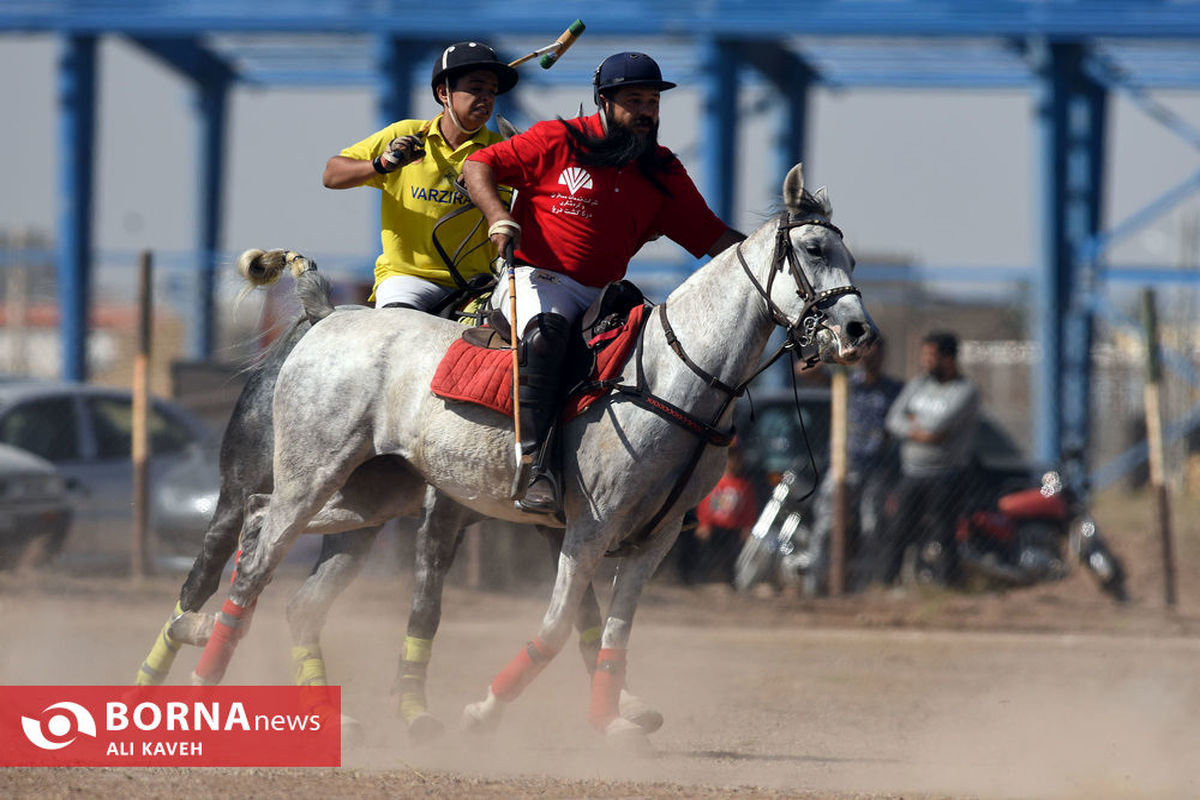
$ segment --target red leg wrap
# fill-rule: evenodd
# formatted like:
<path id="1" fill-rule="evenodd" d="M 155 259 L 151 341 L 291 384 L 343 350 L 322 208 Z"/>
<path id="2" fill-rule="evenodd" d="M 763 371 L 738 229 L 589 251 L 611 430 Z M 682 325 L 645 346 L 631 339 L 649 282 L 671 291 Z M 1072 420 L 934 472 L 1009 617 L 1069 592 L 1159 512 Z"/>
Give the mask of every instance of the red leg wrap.
<path id="1" fill-rule="evenodd" d="M 619 716 L 619 708 L 620 692 L 624 685 L 627 651 L 623 649 L 601 649 L 598 658 L 592 682 L 592 697 L 589 718 L 591 725 L 599 731 L 604 732 L 608 724 Z"/>
<path id="2" fill-rule="evenodd" d="M 250 619 L 253 609 L 253 604 L 246 608 L 239 606 L 231 600 L 226 600 L 215 622 L 212 633 L 195 670 L 196 675 L 208 683 L 215 684 L 222 680 L 237 643 Z"/>
<path id="3" fill-rule="evenodd" d="M 340 725 L 341 721 L 340 706 L 335 706 L 329 686 L 299 686 L 302 706 L 307 712 L 317 714 L 320 718 L 323 725 Z"/>
<path id="4" fill-rule="evenodd" d="M 523 690 L 542 670 L 557 653 L 535 637 L 501 672 L 494 680 L 491 686 L 491 691 L 498 699 L 506 702 L 514 700 Z"/>

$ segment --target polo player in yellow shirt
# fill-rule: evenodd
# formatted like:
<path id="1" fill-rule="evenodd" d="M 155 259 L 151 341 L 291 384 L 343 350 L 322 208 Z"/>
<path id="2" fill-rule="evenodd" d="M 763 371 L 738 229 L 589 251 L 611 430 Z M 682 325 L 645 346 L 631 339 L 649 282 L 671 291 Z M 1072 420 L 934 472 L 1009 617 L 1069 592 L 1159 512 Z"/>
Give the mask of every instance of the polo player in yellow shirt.
<path id="1" fill-rule="evenodd" d="M 367 185 L 381 190 L 381 253 L 376 261 L 372 299 L 377 308 L 401 307 L 432 311 L 473 275 L 489 272 L 495 251 L 477 214 L 464 214 L 445 221 L 438 229 L 439 241 L 453 243 L 446 250 L 455 263 L 456 277 L 433 245 L 433 228 L 439 220 L 468 202 L 455 183 L 469 155 L 503 138 L 485 127 L 493 112 L 495 96 L 511 89 L 519 80 L 516 70 L 498 59 L 491 47 L 477 42 L 459 42 L 444 49 L 433 66 L 431 86 L 434 97 L 444 110 L 431 120 L 405 120 L 394 123 L 329 158 L 321 180 L 326 188 L 343 189 Z"/>

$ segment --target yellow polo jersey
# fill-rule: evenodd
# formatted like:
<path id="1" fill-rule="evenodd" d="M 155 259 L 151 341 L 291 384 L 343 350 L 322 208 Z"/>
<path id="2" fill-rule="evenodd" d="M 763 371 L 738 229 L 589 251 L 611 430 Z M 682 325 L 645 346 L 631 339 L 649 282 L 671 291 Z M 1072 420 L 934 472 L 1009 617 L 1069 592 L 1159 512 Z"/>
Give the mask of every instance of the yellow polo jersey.
<path id="1" fill-rule="evenodd" d="M 466 197 L 456 189 L 455 183 L 469 155 L 502 139 L 501 135 L 485 128 L 452 152 L 439 129 L 440 113 L 429 123 L 425 138 L 425 154 L 422 159 L 386 175 L 376 175 L 365 184 L 381 190 L 381 233 L 382 251 L 375 265 L 375 286 L 391 275 L 414 275 L 447 287 L 456 285 L 446 265 L 433 246 L 433 229 L 437 220 L 466 203 Z M 488 240 L 485 222 L 475 227 L 482 217 L 478 211 L 468 211 L 438 228 L 438 240 L 451 258 L 462 245 L 461 252 L 473 251 L 455 263 L 463 279 L 488 271 L 496 251 Z M 428 123 L 423 120 L 406 120 L 396 122 L 342 151 L 340 155 L 357 159 L 371 160 L 383 153 L 392 139 L 421 131 Z"/>

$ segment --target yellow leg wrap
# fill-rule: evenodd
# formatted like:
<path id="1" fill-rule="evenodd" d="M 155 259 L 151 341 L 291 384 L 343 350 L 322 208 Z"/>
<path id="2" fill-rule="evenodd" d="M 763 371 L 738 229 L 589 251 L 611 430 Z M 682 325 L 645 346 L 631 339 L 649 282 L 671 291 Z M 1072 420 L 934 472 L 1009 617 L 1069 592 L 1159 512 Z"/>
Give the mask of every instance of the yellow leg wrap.
<path id="1" fill-rule="evenodd" d="M 404 647 L 404 661 L 426 664 L 430 661 L 433 641 L 429 639 L 424 639 L 410 636 L 406 636 Z"/>
<path id="2" fill-rule="evenodd" d="M 400 694 L 399 712 L 402 719 L 407 723 L 420 716 L 427 713 L 427 706 L 423 692 L 406 692 Z"/>
<path id="3" fill-rule="evenodd" d="M 179 602 L 177 602 L 172 615 L 162 627 L 149 654 L 139 669 L 134 684 L 141 686 L 161 685 L 165 680 L 180 647 L 180 643 L 176 641 L 170 636 L 169 631 L 172 622 L 182 615 L 183 611 Z"/>
<path id="4" fill-rule="evenodd" d="M 603 626 L 596 626 L 580 631 L 579 640 L 581 644 L 589 645 L 599 641 L 603 632 Z"/>
<path id="5" fill-rule="evenodd" d="M 394 690 L 394 697 L 398 697 L 400 717 L 408 723 L 419 717 L 428 713 L 424 689 L 427 665 L 431 658 L 432 640 L 406 636 L 400 673 Z"/>
<path id="6" fill-rule="evenodd" d="M 294 684 L 302 686 L 322 686 L 327 685 L 325 666 L 319 645 L 312 644 L 305 646 L 293 646 L 292 651 Z"/>

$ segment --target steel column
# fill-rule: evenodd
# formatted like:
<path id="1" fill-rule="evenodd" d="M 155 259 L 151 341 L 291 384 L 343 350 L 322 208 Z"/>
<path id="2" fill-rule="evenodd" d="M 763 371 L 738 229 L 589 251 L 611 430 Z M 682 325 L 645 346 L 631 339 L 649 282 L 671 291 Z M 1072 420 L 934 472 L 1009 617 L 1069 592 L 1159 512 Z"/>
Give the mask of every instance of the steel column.
<path id="1" fill-rule="evenodd" d="M 197 212 L 197 277 L 194 310 L 195 321 L 190 332 L 189 354 L 193 359 L 206 360 L 212 357 L 216 344 L 216 285 L 221 233 L 225 145 L 229 81 L 211 78 L 200 81 L 195 87 L 194 108 L 197 118 Z"/>
<path id="2" fill-rule="evenodd" d="M 1103 164 L 1105 94 L 1083 71 L 1086 46 L 1077 43 L 1037 42 L 1029 48 L 1038 78 L 1036 109 L 1041 145 L 1041 179 L 1036 324 L 1042 354 L 1033 388 L 1035 458 L 1044 464 L 1059 463 L 1066 451 L 1086 457 L 1090 436 L 1090 352 L 1092 340 L 1091 293 L 1095 279 L 1095 262 L 1079 258 L 1099 228 Z"/>
<path id="3" fill-rule="evenodd" d="M 429 42 L 413 41 L 390 35 L 380 35 L 375 38 L 377 81 L 377 105 L 378 123 L 380 130 L 396 121 L 418 117 L 413 111 L 414 99 L 412 88 L 415 62 L 429 52 Z M 369 241 L 374 241 L 379 246 L 381 223 L 378 207 L 370 217 Z"/>
<path id="4" fill-rule="evenodd" d="M 736 193 L 738 124 L 737 113 L 739 60 L 734 44 L 710 36 L 700 41 L 700 60 L 707 78 L 702 84 L 702 111 L 704 195 L 710 207 L 727 224 L 736 225 L 734 217 Z"/>
<path id="5" fill-rule="evenodd" d="M 1080 458 L 1086 466 L 1091 438 L 1091 352 L 1093 341 L 1093 293 L 1097 291 L 1097 263 L 1089 254 L 1091 241 L 1100 229 L 1104 188 L 1104 148 L 1106 136 L 1107 92 L 1082 72 L 1084 48 L 1079 45 L 1072 64 L 1073 89 L 1068 108 L 1068 206 L 1066 210 L 1067 237 L 1071 254 L 1070 269 L 1071 285 L 1064 325 L 1062 427 L 1061 445 L 1066 456 Z"/>
<path id="6" fill-rule="evenodd" d="M 59 335 L 62 359 L 61 374 L 64 380 L 83 381 L 88 378 L 86 351 L 91 292 L 92 225 L 96 95 L 96 37 L 89 35 L 69 35 L 62 38 L 58 65 L 59 139 L 68 157 L 57 159 L 58 177 L 57 273 L 60 311 Z"/>
<path id="7" fill-rule="evenodd" d="M 771 188 L 778 192 L 788 171 L 796 164 L 804 161 L 806 150 L 806 132 L 809 113 L 809 91 L 811 84 L 810 76 L 802 73 L 795 80 L 776 86 L 785 99 L 776 112 L 772 159 L 774 166 L 773 176 L 775 181 Z"/>
<path id="8" fill-rule="evenodd" d="M 414 65 L 418 57 L 426 52 L 427 44 L 407 40 L 394 36 L 382 35 L 376 38 L 376 66 L 378 73 L 378 85 L 377 108 L 380 129 L 398 120 L 413 118 L 413 95 L 412 88 Z"/>
<path id="9" fill-rule="evenodd" d="M 1040 344 L 1041 354 L 1032 388 L 1033 422 L 1033 457 L 1046 466 L 1057 462 L 1060 453 L 1061 341 L 1061 319 L 1065 309 L 1065 301 L 1061 296 L 1060 277 L 1068 256 L 1063 239 L 1062 210 L 1064 205 L 1065 167 L 1062 156 L 1064 149 L 1060 140 L 1064 125 L 1066 100 L 1065 77 L 1056 58 L 1054 45 L 1045 42 L 1031 44 L 1030 53 L 1038 79 L 1035 95 L 1035 110 L 1040 149 L 1039 155 L 1040 185 L 1037 230 L 1039 243 L 1035 258 L 1038 267 L 1035 283 L 1035 335 Z"/>

